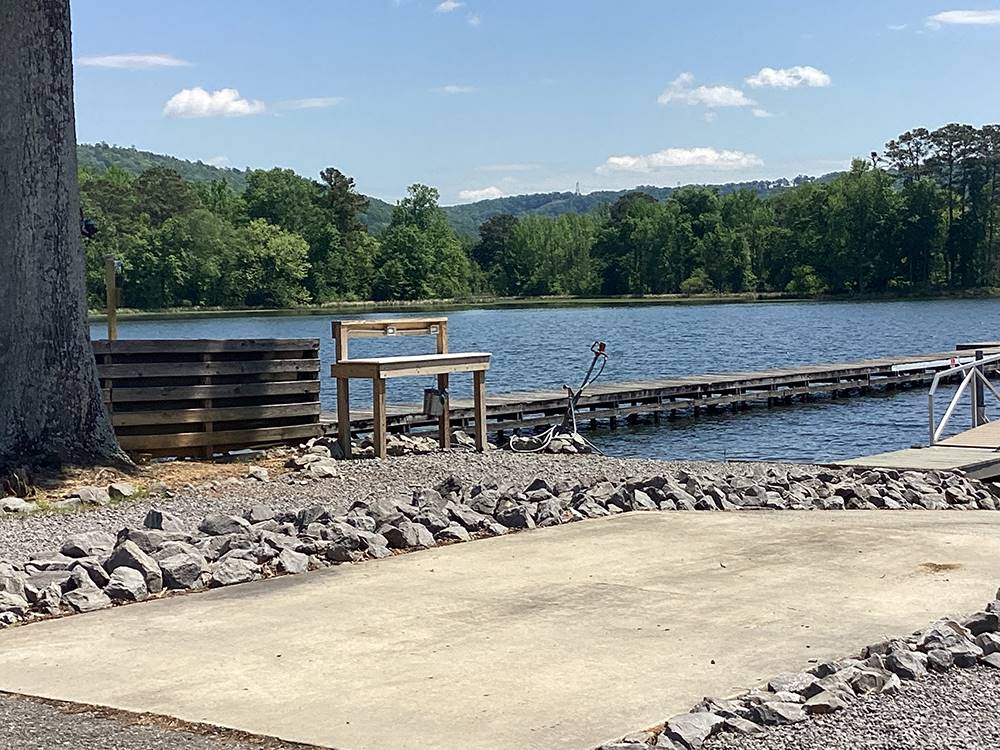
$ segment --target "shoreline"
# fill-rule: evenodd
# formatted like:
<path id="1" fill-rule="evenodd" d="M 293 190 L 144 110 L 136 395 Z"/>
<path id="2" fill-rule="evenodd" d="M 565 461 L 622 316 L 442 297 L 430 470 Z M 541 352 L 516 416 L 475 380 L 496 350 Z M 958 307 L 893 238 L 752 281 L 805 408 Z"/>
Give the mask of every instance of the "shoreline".
<path id="1" fill-rule="evenodd" d="M 516 297 L 475 297 L 467 299 L 438 299 L 407 301 L 347 301 L 286 308 L 223 308 L 199 307 L 150 310 L 121 309 L 118 313 L 118 320 L 143 320 L 240 317 L 251 316 L 269 317 L 323 315 L 345 312 L 357 314 L 384 311 L 414 312 L 565 307 L 621 307 L 651 305 L 669 306 L 809 302 L 818 303 L 922 301 L 968 299 L 1000 299 L 1000 288 L 977 288 L 965 290 L 928 291 L 909 294 L 868 294 L 804 296 L 781 292 L 773 292 L 693 295 L 671 294 L 636 296 L 578 297 L 572 296 Z M 104 322 L 108 318 L 103 311 L 90 310 L 87 317 L 90 323 Z"/>

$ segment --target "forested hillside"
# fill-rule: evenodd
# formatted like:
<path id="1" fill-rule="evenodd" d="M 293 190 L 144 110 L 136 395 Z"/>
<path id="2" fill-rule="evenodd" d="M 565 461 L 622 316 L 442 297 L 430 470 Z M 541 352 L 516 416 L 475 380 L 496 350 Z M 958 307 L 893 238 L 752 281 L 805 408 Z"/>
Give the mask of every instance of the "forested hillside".
<path id="1" fill-rule="evenodd" d="M 89 294 L 95 308 L 103 298 L 101 259 L 110 253 L 123 262 L 124 306 L 145 309 L 198 305 L 283 307 L 340 300 L 414 300 L 473 295 L 635 295 L 781 291 L 801 295 L 916 292 L 937 289 L 964 289 L 1000 285 L 1000 126 L 950 125 L 931 131 L 916 128 L 889 142 L 880 156 L 855 161 L 850 171 L 825 180 L 799 180 L 797 185 L 758 184 L 753 188 L 691 186 L 667 191 L 637 190 L 579 212 L 546 213 L 556 201 L 549 196 L 528 196 L 490 209 L 509 207 L 521 213 L 498 213 L 484 220 L 473 238 L 455 231 L 433 188 L 415 184 L 395 207 L 379 208 L 381 229 L 373 229 L 371 200 L 355 192 L 353 179 L 330 167 L 316 181 L 282 169 L 242 172 L 246 188 L 238 192 L 224 179 L 193 181 L 162 165 L 134 174 L 120 168 L 80 168 L 82 206 L 99 227 L 98 236 L 87 241 Z M 569 202 L 591 196 L 562 195 Z"/>
<path id="2" fill-rule="evenodd" d="M 505 197 L 442 207 L 449 221 L 459 234 L 474 238 L 484 220 L 500 214 L 554 216 L 570 213 L 586 214 L 601 206 L 608 206 L 630 191 L 597 191 L 582 195 L 570 192 L 539 193 Z M 100 143 L 92 145 L 82 144 L 78 146 L 79 165 L 100 173 L 111 167 L 117 167 L 134 176 L 153 167 L 163 167 L 173 170 L 189 182 L 208 182 L 222 179 L 233 190 L 241 192 L 245 189 L 248 170 L 225 168 L 129 148 Z M 763 197 L 813 179 L 801 176 L 793 180 L 753 181 L 715 185 L 721 195 L 748 189 Z M 371 231 L 380 231 L 389 225 L 393 205 L 377 198 L 367 197 L 368 207 L 361 218 Z M 677 188 L 648 186 L 635 188 L 660 200 L 666 199 Z M 827 181 L 835 175 L 826 175 L 818 180 Z"/>

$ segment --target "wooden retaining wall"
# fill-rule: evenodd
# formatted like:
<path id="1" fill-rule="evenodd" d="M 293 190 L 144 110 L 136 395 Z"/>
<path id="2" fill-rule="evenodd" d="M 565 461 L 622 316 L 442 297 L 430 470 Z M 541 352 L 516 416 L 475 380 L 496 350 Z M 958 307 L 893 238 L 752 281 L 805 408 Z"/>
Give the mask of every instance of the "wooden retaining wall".
<path id="1" fill-rule="evenodd" d="M 321 434 L 320 418 L 319 339 L 237 339 L 233 340 L 101 340 L 93 342 L 103 394 L 120 446 L 132 456 L 206 456 L 230 450 L 302 440 Z"/>

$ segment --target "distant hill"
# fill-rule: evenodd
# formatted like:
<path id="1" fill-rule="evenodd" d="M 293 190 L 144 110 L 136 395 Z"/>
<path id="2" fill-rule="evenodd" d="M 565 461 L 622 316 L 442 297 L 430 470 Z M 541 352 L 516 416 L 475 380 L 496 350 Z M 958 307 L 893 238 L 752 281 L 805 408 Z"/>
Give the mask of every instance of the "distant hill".
<path id="1" fill-rule="evenodd" d="M 639 186 L 631 190 L 599 191 L 583 195 L 570 192 L 559 192 L 519 195 L 479 201 L 461 205 L 445 206 L 444 210 L 456 231 L 466 236 L 475 237 L 481 224 L 491 217 L 499 214 L 556 216 L 568 213 L 588 213 L 600 206 L 610 204 L 632 190 L 645 192 L 658 200 L 664 200 L 678 188 L 671 187 Z M 166 167 L 172 169 L 188 180 L 197 182 L 223 180 L 237 191 L 245 190 L 247 170 L 209 165 L 136 149 L 99 143 L 78 145 L 79 166 L 102 171 L 114 165 L 134 175 L 153 167 Z M 839 173 L 831 173 L 818 178 L 799 176 L 794 179 L 762 180 L 711 185 L 724 194 L 741 190 L 750 190 L 762 196 L 770 195 L 810 180 L 828 181 Z M 369 197 L 369 209 L 363 218 L 371 231 L 378 231 L 387 226 L 391 218 L 392 204 L 377 198 Z"/>
<path id="2" fill-rule="evenodd" d="M 451 223 L 460 234 L 476 235 L 481 224 L 492 216 L 504 213 L 517 215 L 534 214 L 548 216 L 555 216 L 568 213 L 588 213 L 600 206 L 610 204 L 629 192 L 640 191 L 646 193 L 660 201 L 664 200 L 679 188 L 642 185 L 632 189 L 615 191 L 597 191 L 586 194 L 559 192 L 513 196 L 484 200 L 473 203 L 443 207 Z M 839 173 L 831 173 L 818 178 L 799 176 L 794 179 L 762 180 L 710 185 L 723 194 L 749 189 L 761 196 L 768 196 L 802 183 L 815 180 L 827 182 Z"/>
<path id="3" fill-rule="evenodd" d="M 199 161 L 195 162 L 135 149 L 101 143 L 95 144 L 79 144 L 77 148 L 79 166 L 102 171 L 114 166 L 132 174 L 137 174 L 154 167 L 165 167 L 173 170 L 189 181 L 200 182 L 223 180 L 236 191 L 243 191 L 246 186 L 246 170 L 211 165 Z"/>

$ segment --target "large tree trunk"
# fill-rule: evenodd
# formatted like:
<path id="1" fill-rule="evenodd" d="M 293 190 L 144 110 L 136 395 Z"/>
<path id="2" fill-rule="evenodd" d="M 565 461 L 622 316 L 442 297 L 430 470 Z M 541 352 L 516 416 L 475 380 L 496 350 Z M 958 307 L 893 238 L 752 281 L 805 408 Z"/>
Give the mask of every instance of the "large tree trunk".
<path id="1" fill-rule="evenodd" d="M 80 233 L 69 0 L 0 0 L 0 467 L 38 463 L 79 464 L 121 464 L 127 461 L 119 448 L 101 400 L 95 361 L 90 342 L 86 306 L 84 256 Z"/>

